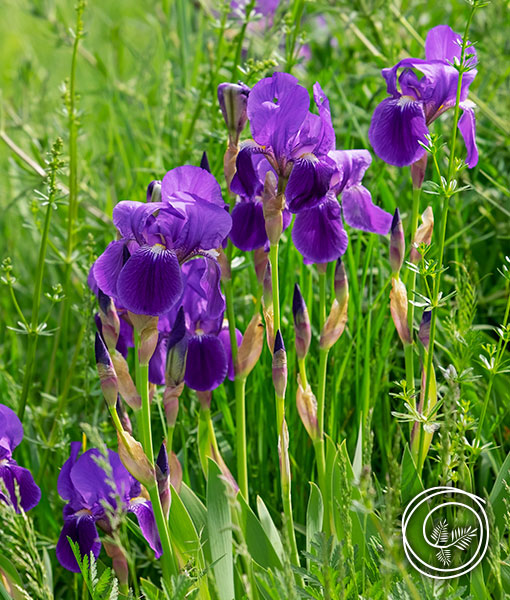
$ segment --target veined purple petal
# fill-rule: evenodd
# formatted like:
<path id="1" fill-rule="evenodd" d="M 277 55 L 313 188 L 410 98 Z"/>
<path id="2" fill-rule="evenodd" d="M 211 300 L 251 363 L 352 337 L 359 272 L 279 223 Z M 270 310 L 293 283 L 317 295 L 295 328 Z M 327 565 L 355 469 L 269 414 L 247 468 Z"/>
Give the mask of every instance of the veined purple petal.
<path id="1" fill-rule="evenodd" d="M 233 244 L 242 251 L 251 251 L 264 245 L 268 239 L 266 234 L 265 223 L 262 204 L 259 202 L 242 201 L 235 206 L 232 212 L 232 228 L 230 234 L 230 238 Z"/>
<path id="2" fill-rule="evenodd" d="M 377 155 L 387 163 L 400 167 L 412 164 L 426 152 L 419 142 L 425 143 L 428 130 L 425 121 L 425 116 L 422 105 L 409 97 L 400 98 L 388 98 L 382 101 L 375 109 L 369 130 L 369 139 Z"/>
<path id="3" fill-rule="evenodd" d="M 156 316 L 167 312 L 179 298 L 182 291 L 182 282 L 179 264 L 174 252 L 167 249 L 160 243 L 153 246 L 142 246 L 133 253 L 122 269 L 118 277 L 117 286 L 119 300 L 126 309 L 136 314 L 142 314 Z"/>
<path id="4" fill-rule="evenodd" d="M 117 297 L 117 281 L 124 264 L 126 243 L 120 239 L 109 243 L 104 252 L 98 257 L 93 266 L 93 274 L 99 288 L 107 295 Z"/>
<path id="5" fill-rule="evenodd" d="M 21 506 L 25 512 L 33 508 L 39 503 L 41 496 L 41 491 L 35 482 L 31 473 L 28 469 L 21 467 L 13 460 L 7 460 L 3 466 L 0 466 L 0 478 L 3 482 L 10 497 L 10 501 L 15 508 L 16 512 L 20 512 L 15 488 L 16 484 L 18 485 Z M 2 493 L 0 491 L 0 499 L 5 500 Z"/>
<path id="6" fill-rule="evenodd" d="M 265 174 L 271 168 L 266 158 L 261 154 L 256 154 L 252 146 L 245 145 L 239 152 L 236 159 L 236 173 L 232 180 L 230 188 L 232 192 L 246 199 L 252 199 L 261 194 L 263 189 Z M 261 171 L 260 166 L 261 161 L 265 164 L 265 168 Z"/>
<path id="7" fill-rule="evenodd" d="M 329 152 L 328 157 L 334 161 L 336 168 L 331 180 L 330 186 L 335 195 L 340 194 L 346 188 L 360 184 L 366 171 L 372 162 L 372 158 L 369 151 L 365 150 L 352 150 L 336 151 Z"/>
<path id="8" fill-rule="evenodd" d="M 142 233 L 149 217 L 162 208 L 166 208 L 166 204 L 162 202 L 151 202 L 145 203 L 133 201 L 121 201 L 114 207 L 113 214 L 113 222 L 123 238 L 136 240 L 141 244 L 145 243 Z"/>
<path id="9" fill-rule="evenodd" d="M 166 173 L 162 181 L 162 186 L 161 191 L 163 200 L 171 203 L 173 198 L 177 192 L 183 192 L 195 195 L 219 207 L 223 207 L 224 203 L 221 192 L 221 187 L 213 175 L 206 170 L 192 165 L 185 165 L 173 169 Z"/>
<path id="10" fill-rule="evenodd" d="M 91 551 L 96 559 L 100 555 L 101 543 L 94 520 L 90 514 L 83 514 L 82 515 L 71 517 L 65 520 L 56 548 L 56 556 L 61 565 L 68 570 L 79 574 L 80 570 L 73 553 L 67 537 L 78 543 L 81 556 L 89 555 Z"/>
<path id="11" fill-rule="evenodd" d="M 455 58 L 460 60 L 461 52 L 462 36 L 454 32 L 448 25 L 439 25 L 428 31 L 425 43 L 425 55 L 427 60 L 440 60 L 453 62 Z M 473 55 L 472 63 L 473 67 L 476 63 L 476 51 L 473 46 L 469 46 L 466 50 L 466 54 Z"/>
<path id="12" fill-rule="evenodd" d="M 357 229 L 370 232 L 384 235 L 388 233 L 392 222 L 392 215 L 381 208 L 373 204 L 370 193 L 363 185 L 356 185 L 345 189 L 342 195 L 342 210 L 344 218 L 348 225 Z"/>
<path id="13" fill-rule="evenodd" d="M 256 84 L 251 91 L 248 100 L 247 110 L 253 137 L 258 144 L 271 146 L 278 157 L 282 154 L 287 143 L 294 134 L 298 131 L 308 112 L 310 103 L 309 95 L 306 89 L 298 84 L 298 80 L 290 74 L 277 72 L 271 77 L 263 79 Z"/>
<path id="14" fill-rule="evenodd" d="M 328 158 L 320 159 L 311 153 L 295 161 L 288 182 L 286 189 L 286 198 L 289 210 L 293 213 L 297 213 L 302 210 L 311 208 L 319 203 L 325 196 L 329 188 L 331 178 L 334 172 L 333 162 Z"/>
<path id="15" fill-rule="evenodd" d="M 228 364 L 228 368 L 227 375 L 230 381 L 233 381 L 235 376 L 234 370 L 234 366 L 232 358 L 232 349 L 230 341 L 230 335 L 228 325 L 227 327 L 223 327 L 219 334 L 218 333 L 218 337 L 223 345 L 227 358 Z M 241 344 L 243 336 L 237 328 L 235 331 L 236 335 L 236 339 L 237 347 L 239 348 Z"/>
<path id="16" fill-rule="evenodd" d="M 217 334 L 222 320 L 225 307 L 225 301 L 220 287 L 221 271 L 216 261 L 205 257 L 200 257 L 183 264 L 183 275 L 185 279 L 185 290 L 181 302 L 186 316 L 187 328 L 193 332 L 199 327 L 203 332 Z"/>
<path id="17" fill-rule="evenodd" d="M 165 385 L 165 373 L 167 353 L 167 349 L 168 335 L 159 333 L 158 342 L 155 350 L 149 361 L 149 381 L 154 384 L 159 385 Z"/>
<path id="18" fill-rule="evenodd" d="M 473 109 L 474 105 L 471 101 L 466 101 L 459 106 L 464 110 L 459 120 L 458 126 L 464 140 L 467 150 L 466 164 L 470 168 L 475 167 L 478 162 L 478 151 L 476 141 L 476 126 L 474 110 Z"/>
<path id="19" fill-rule="evenodd" d="M 156 559 L 160 557 L 162 553 L 162 547 L 151 504 L 144 497 L 138 497 L 131 500 L 128 507 L 128 511 L 136 515 L 142 533 L 152 550 L 154 550 Z"/>
<path id="20" fill-rule="evenodd" d="M 317 144 L 313 152 L 319 155 L 320 154 L 326 154 L 335 148 L 335 134 L 332 123 L 329 101 L 318 82 L 316 82 L 313 87 L 313 92 L 314 100 L 318 108 L 321 125 L 321 129 Z"/>
<path id="21" fill-rule="evenodd" d="M 18 446 L 23 437 L 23 428 L 21 423 L 15 412 L 7 406 L 0 404 L 0 459 L 6 458 L 10 458 L 11 455 L 14 448 Z"/>
<path id="22" fill-rule="evenodd" d="M 187 386 L 198 391 L 206 391 L 215 389 L 222 383 L 226 376 L 228 367 L 226 354 L 222 343 L 216 335 L 195 335 L 190 337 L 189 341 L 185 375 L 185 382 Z"/>
<path id="23" fill-rule="evenodd" d="M 313 208 L 302 212 L 296 216 L 292 233 L 292 238 L 297 249 L 308 262 L 321 263 L 334 261 L 346 252 L 348 241 L 347 235 L 343 227 L 340 206 L 335 198 L 327 198 L 324 202 Z"/>
<path id="24" fill-rule="evenodd" d="M 178 253 L 181 262 L 201 250 L 207 250 L 219 248 L 223 241 L 228 235 L 232 226 L 232 220 L 230 215 L 224 209 L 203 200 L 197 197 L 194 202 L 185 205 L 186 215 L 186 220 L 177 238 L 174 243 L 174 247 Z"/>

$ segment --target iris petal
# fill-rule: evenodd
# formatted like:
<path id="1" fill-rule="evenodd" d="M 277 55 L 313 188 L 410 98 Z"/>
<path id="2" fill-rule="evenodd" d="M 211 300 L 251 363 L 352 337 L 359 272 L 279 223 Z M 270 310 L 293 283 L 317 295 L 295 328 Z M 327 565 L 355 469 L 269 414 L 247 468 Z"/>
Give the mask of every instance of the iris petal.
<path id="1" fill-rule="evenodd" d="M 392 219 L 392 215 L 381 208 L 373 204 L 370 193 L 363 185 L 357 185 L 345 189 L 342 195 L 342 211 L 346 223 L 352 227 L 365 231 L 384 235 L 388 233 L 391 226 Z"/>
<path id="2" fill-rule="evenodd" d="M 162 199 L 171 202 L 176 192 L 186 192 L 197 196 L 209 202 L 218 206 L 223 207 L 224 203 L 221 192 L 221 187 L 213 175 L 206 170 L 192 165 L 185 165 L 173 169 L 166 173 L 162 181 L 161 188 Z"/>
<path id="3" fill-rule="evenodd" d="M 467 150 L 466 164 L 469 168 L 473 168 L 478 162 L 478 151 L 476 141 L 476 130 L 475 115 L 473 109 L 474 104 L 468 101 L 460 105 L 463 110 L 463 113 L 459 120 L 458 125 L 460 131 L 465 143 Z"/>
<path id="4" fill-rule="evenodd" d="M 369 139 L 377 155 L 387 163 L 400 167 L 412 164 L 426 152 L 419 142 L 425 143 L 428 130 L 425 121 L 425 115 L 421 104 L 409 98 L 401 98 L 388 98 L 382 101 L 375 109 L 369 130 Z"/>
<path id="5" fill-rule="evenodd" d="M 348 241 L 347 235 L 343 227 L 340 207 L 336 199 L 328 198 L 326 201 L 311 209 L 299 213 L 296 217 L 292 233 L 292 238 L 297 249 L 303 256 L 307 262 L 322 263 L 335 260 L 346 252 Z"/>
<path id="6" fill-rule="evenodd" d="M 295 162 L 286 188 L 286 197 L 289 210 L 294 214 L 302 210 L 311 208 L 319 203 L 324 197 L 329 188 L 331 178 L 334 172 L 333 162 L 326 159 L 321 160 L 313 155 L 299 159 Z"/>
<path id="7" fill-rule="evenodd" d="M 80 553 L 82 557 L 88 555 L 92 552 L 95 558 L 99 556 L 101 545 L 94 519 L 89 515 L 83 515 L 78 517 L 71 517 L 65 521 L 56 548 L 56 555 L 61 565 L 69 571 L 79 573 L 80 569 L 67 538 L 68 537 L 79 544 Z"/>
<path id="8" fill-rule="evenodd" d="M 32 509 L 39 503 L 41 496 L 41 491 L 35 482 L 31 473 L 28 469 L 19 466 L 14 460 L 10 460 L 6 465 L 0 467 L 0 479 L 2 479 L 9 494 L 11 502 L 17 512 L 20 512 L 16 492 L 16 484 L 18 487 L 21 507 L 26 511 Z M 0 491 L 0 498 L 3 496 Z"/>
<path id="9" fill-rule="evenodd" d="M 205 391 L 212 390 L 219 386 L 225 378 L 228 369 L 227 358 L 223 345 L 217 336 L 211 335 L 190 336 L 189 341 L 185 375 L 185 382 L 188 387 L 200 391 Z"/>
<path id="10" fill-rule="evenodd" d="M 21 423 L 15 412 L 7 406 L 0 404 L 0 446 L 4 448 L 7 447 L 11 453 L 19 444 L 22 440 L 23 436 L 23 428 Z M 0 447 L 0 458 L 3 458 L 2 452 Z"/>
<path id="11" fill-rule="evenodd" d="M 141 532 L 151 548 L 155 553 L 155 557 L 158 558 L 162 555 L 162 547 L 151 504 L 147 501 L 141 501 L 137 498 L 130 502 L 128 509 L 131 512 L 136 515 L 140 526 Z"/>
<path id="12" fill-rule="evenodd" d="M 179 264 L 174 252 L 160 245 L 150 246 L 144 245 L 137 249 L 128 260 L 122 269 L 118 277 L 117 287 L 120 302 L 128 310 L 136 314 L 142 314 L 155 316 L 168 312 L 179 298 L 182 291 L 182 282 Z"/>
<path id="13" fill-rule="evenodd" d="M 242 251 L 251 251 L 257 248 L 263 247 L 267 240 L 262 204 L 259 202 L 242 201 L 236 205 L 232 213 L 232 228 L 230 234 L 230 238 L 233 244 Z"/>

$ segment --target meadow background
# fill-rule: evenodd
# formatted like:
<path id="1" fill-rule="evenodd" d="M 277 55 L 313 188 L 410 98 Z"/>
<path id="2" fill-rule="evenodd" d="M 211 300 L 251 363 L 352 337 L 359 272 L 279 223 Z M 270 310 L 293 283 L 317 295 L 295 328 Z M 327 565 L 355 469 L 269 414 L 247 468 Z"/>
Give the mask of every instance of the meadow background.
<path id="1" fill-rule="evenodd" d="M 30 319 L 41 235 L 44 226 L 46 186 L 40 174 L 55 138 L 63 138 L 58 201 L 52 211 L 38 322 L 48 324 L 39 336 L 24 422 L 25 440 L 16 453 L 17 462 L 31 469 L 43 492 L 41 503 L 29 514 L 31 525 L 0 524 L 1 548 L 14 563 L 21 547 L 41 569 L 28 592 L 35 597 L 79 598 L 86 593 L 80 578 L 65 571 L 56 560 L 53 549 L 60 532 L 62 502 L 55 487 L 59 469 L 68 456 L 69 441 L 100 437 L 113 449 L 116 443 L 97 378 L 93 348 L 95 299 L 85 283 L 91 263 L 113 237 L 112 209 L 120 199 L 144 200 L 147 184 L 179 164 L 197 164 L 206 150 L 212 171 L 221 183 L 227 135 L 215 94 L 218 83 L 240 79 L 249 86 L 275 70 L 292 71 L 308 89 L 318 80 L 329 98 L 339 149 L 370 148 L 367 133 L 373 109 L 386 95 L 380 70 L 407 56 L 422 57 L 425 34 L 433 25 L 446 24 L 462 33 L 470 7 L 461 0 L 440 2 L 355 0 L 281 2 L 271 25 L 261 16 L 247 26 L 215 2 L 89 0 L 83 14 L 84 35 L 76 55 L 76 125 L 69 127 L 71 70 L 76 13 L 73 2 L 62 0 L 4 0 L 0 5 L 0 256 L 4 278 L 16 277 L 12 285 L 21 310 Z M 485 496 L 498 484 L 498 503 L 494 511 L 499 528 L 478 577 L 438 586 L 416 577 L 413 593 L 397 567 L 402 558 L 398 527 L 405 496 L 401 482 L 406 474 L 402 464 L 408 430 L 391 413 L 405 411 L 397 382 L 404 378 L 404 354 L 389 313 L 390 272 L 387 239 L 352 230 L 346 261 L 351 291 L 347 331 L 330 353 L 327 387 L 327 432 L 335 443 L 344 440 L 352 462 L 360 440 L 360 502 L 381 517 L 382 531 L 370 546 L 369 558 L 358 574 L 358 589 L 363 598 L 393 597 L 504 598 L 510 594 L 510 552 L 503 480 L 509 468 L 503 464 L 510 449 L 510 381 L 508 373 L 491 373 L 480 357 L 491 354 L 484 345 L 498 343 L 494 328 L 504 323 L 509 284 L 500 272 L 510 251 L 510 63 L 510 3 L 496 0 L 477 12 L 468 37 L 477 44 L 478 72 L 469 97 L 477 103 L 477 140 L 481 159 L 475 169 L 462 172 L 462 182 L 471 187 L 452 199 L 445 256 L 444 293 L 457 292 L 440 310 L 435 369 L 445 402 L 439 413 L 441 426 L 424 467 L 424 487 L 451 483 Z M 310 381 L 317 381 L 318 291 L 316 271 L 304 265 L 287 232 L 280 249 L 282 326 L 289 353 L 287 405 L 295 519 L 300 549 L 304 549 L 304 527 L 315 459 L 312 446 L 295 408 L 296 374 L 291 307 L 294 282 L 299 280 L 312 318 L 314 339 L 308 365 Z M 260 495 L 277 525 L 281 520 L 271 358 L 266 346 L 247 386 L 247 430 L 251 503 Z M 18 410 L 31 336 L 19 332 L 18 317 L 8 285 L 0 293 L 0 402 Z M 406 227 L 410 216 L 412 192 L 409 170 L 392 167 L 375 158 L 363 181 L 378 204 L 391 213 L 398 205 Z M 173 444 L 187 483 L 202 500 L 206 493 L 196 445 L 198 403 L 193 392 L 185 391 Z M 235 473 L 233 385 L 228 381 L 213 394 L 214 423 L 222 454 Z M 258 288 L 249 255 L 234 262 L 233 281 L 237 326 L 244 330 L 253 313 Z M 492 445 L 482 452 L 473 446 L 476 425 L 489 384 L 490 401 L 481 441 Z M 157 583 L 159 577 L 146 548 L 134 546 L 140 571 Z M 297 597 L 278 573 L 271 587 L 274 598 Z M 77 211 L 69 237 L 69 189 L 76 185 Z M 430 204 L 439 223 L 439 196 L 422 194 L 421 209 Z M 370 427 L 359 429 L 360 410 L 367 403 L 373 410 Z M 69 173 L 70 130 L 76 137 L 75 173 Z M 432 126 L 448 140 L 450 112 Z M 454 366 L 458 377 L 448 383 L 439 367 Z M 336 578 L 335 564 L 316 568 Z M 330 597 L 352 597 L 348 585 Z"/>

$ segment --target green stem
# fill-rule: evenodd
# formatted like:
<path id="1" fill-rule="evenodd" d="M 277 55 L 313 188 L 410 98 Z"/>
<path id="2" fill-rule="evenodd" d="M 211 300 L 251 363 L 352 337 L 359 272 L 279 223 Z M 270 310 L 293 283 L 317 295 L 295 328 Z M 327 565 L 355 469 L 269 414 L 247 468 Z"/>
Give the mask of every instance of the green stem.
<path id="1" fill-rule="evenodd" d="M 274 335 L 280 328 L 280 311 L 279 288 L 278 259 L 278 243 L 270 246 L 269 256 L 271 267 L 271 276 L 273 299 L 274 321 Z"/>
<path id="2" fill-rule="evenodd" d="M 236 377 L 234 381 L 235 388 L 236 410 L 236 433 L 237 455 L 237 479 L 241 493 L 248 502 L 248 481 L 247 458 L 246 425 L 245 396 L 245 390 L 246 378 L 242 377 Z"/>
<path id="3" fill-rule="evenodd" d="M 140 420 L 142 444 L 144 451 L 148 458 L 150 463 L 154 464 L 154 456 L 152 438 L 150 401 L 149 399 L 148 364 L 144 365 L 140 363 L 140 386 L 139 391 L 141 395 L 142 404 L 140 414 L 141 412 L 141 418 Z"/>
<path id="4" fill-rule="evenodd" d="M 301 384 L 304 390 L 306 390 L 308 383 L 307 375 L 306 370 L 306 365 L 305 358 L 301 359 L 298 359 L 298 364 L 301 380 Z"/>
<path id="5" fill-rule="evenodd" d="M 38 338 L 39 315 L 45 263 L 51 217 L 56 191 L 56 177 L 58 166 L 58 153 L 62 143 L 57 141 L 54 145 L 52 151 L 52 160 L 50 166 L 49 185 L 48 187 L 49 191 L 44 223 L 40 245 L 32 304 L 32 312 L 30 326 L 28 333 L 29 338 L 28 343 L 26 365 L 18 413 L 19 420 L 23 421 L 24 414 L 28 398 L 32 383 Z"/>

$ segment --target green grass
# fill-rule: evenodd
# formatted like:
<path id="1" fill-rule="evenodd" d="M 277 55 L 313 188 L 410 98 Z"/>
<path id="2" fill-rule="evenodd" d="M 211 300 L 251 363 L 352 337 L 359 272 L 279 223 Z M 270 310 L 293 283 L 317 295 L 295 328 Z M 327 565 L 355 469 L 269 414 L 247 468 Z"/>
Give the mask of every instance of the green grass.
<path id="1" fill-rule="evenodd" d="M 85 284 L 90 265 L 113 237 L 112 209 L 120 199 L 144 200 L 147 183 L 179 164 L 197 164 L 206 150 L 212 170 L 223 186 L 223 155 L 228 137 L 215 96 L 218 83 L 240 78 L 250 86 L 276 69 L 292 71 L 309 90 L 317 80 L 328 95 L 339 149 L 370 148 L 367 133 L 374 107 L 386 95 L 380 70 L 407 56 L 423 56 L 423 40 L 429 27 L 444 23 L 462 33 L 470 11 L 466 2 L 294 1 L 282 3 L 271 28 L 261 20 L 244 28 L 242 20 L 232 21 L 219 2 L 89 0 L 83 14 L 84 35 L 77 46 L 74 119 L 70 119 L 70 81 L 76 14 L 72 3 L 59 0 L 4 0 L 0 6 L 0 138 L 0 258 L 11 258 L 14 294 L 25 318 L 30 322 L 46 206 L 47 187 L 41 176 L 55 139 L 64 141 L 51 216 L 38 321 L 48 325 L 38 339 L 24 422 L 25 439 L 14 455 L 19 464 L 31 469 L 44 494 L 39 506 L 28 514 L 33 545 L 2 525 L 0 540 L 26 585 L 27 575 L 16 559 L 19 547 L 36 558 L 48 580 L 29 589 L 33 597 L 86 598 L 83 582 L 59 566 L 53 550 L 61 528 L 62 502 L 55 487 L 60 467 L 68 456 L 68 442 L 96 435 L 115 450 L 115 434 L 103 401 L 93 357 L 95 300 Z M 390 272 L 387 239 L 351 230 L 345 262 L 351 287 L 347 330 L 328 355 L 325 426 L 331 470 L 340 473 L 334 506 L 347 521 L 331 545 L 320 535 L 306 569 L 330 589 L 330 598 L 436 598 L 506 598 L 510 593 L 507 492 L 499 482 L 494 498 L 491 549 L 477 574 L 436 587 L 405 565 L 398 521 L 410 494 L 401 483 L 411 468 L 405 454 L 410 429 L 391 414 L 405 411 L 399 381 L 405 379 L 404 352 L 389 313 Z M 477 108 L 477 139 L 481 158 L 475 169 L 462 171 L 461 181 L 471 187 L 451 199 L 441 285 L 443 295 L 456 292 L 439 311 L 434 358 L 438 387 L 445 400 L 438 413 L 441 425 L 423 466 L 423 487 L 450 483 L 484 497 L 507 472 L 504 462 L 510 450 L 509 373 L 490 374 L 482 359 L 499 340 L 494 330 L 504 322 L 510 284 L 498 273 L 510 252 L 510 130 L 509 77 L 510 28 L 508 0 L 496 0 L 475 14 L 469 38 L 477 43 L 478 74 L 471 88 Z M 249 507 L 235 508 L 233 561 L 236 598 L 291 598 L 288 538 L 283 537 L 283 558 L 260 546 L 259 495 L 279 531 L 283 532 L 271 357 L 265 344 L 260 361 L 246 383 Z M 299 551 L 310 550 L 305 534 L 312 521 L 309 508 L 310 481 L 317 481 L 314 450 L 295 408 L 297 372 L 291 306 L 294 283 L 299 281 L 312 319 L 312 347 L 307 362 L 308 377 L 316 394 L 319 371 L 319 286 L 316 268 L 304 265 L 287 232 L 280 246 L 280 295 L 282 329 L 288 352 L 287 420 L 290 436 L 293 511 Z M 20 319 L 7 286 L 0 295 L 0 402 L 18 410 L 33 337 L 18 332 Z M 173 440 L 187 484 L 203 503 L 209 503 L 210 486 L 202 474 L 197 443 L 198 404 L 195 394 L 186 389 Z M 408 246 L 413 192 L 408 169 L 389 167 L 375 158 L 364 180 L 376 202 L 390 212 L 400 207 Z M 234 383 L 227 382 L 213 393 L 212 416 L 219 447 L 231 471 L 236 474 Z M 238 329 L 244 330 L 252 316 L 258 292 L 250 256 L 234 250 L 233 297 Z M 133 591 L 138 594 L 143 577 L 159 587 L 159 568 L 131 523 L 123 524 L 121 535 L 132 559 Z M 221 598 L 222 572 L 207 546 L 188 560 L 193 579 L 209 566 L 201 583 L 191 580 L 201 597 Z M 442 197 L 422 193 L 420 213 L 431 203 L 436 223 L 429 259 L 438 258 Z M 182 535 L 201 536 L 198 502 L 190 493 L 183 503 L 194 518 Z M 453 110 L 433 124 L 433 131 L 449 142 Z M 485 398 L 488 402 L 479 441 L 492 446 L 482 452 L 472 447 Z M 153 439 L 163 437 L 157 409 L 153 407 Z M 225 516 L 231 497 L 212 505 L 213 514 Z M 69 236 L 70 189 L 78 203 Z M 328 269 L 328 307 L 333 298 L 333 264 Z M 352 500 L 364 506 L 366 519 L 349 509 Z M 374 544 L 357 544 L 357 525 Z M 352 485 L 347 456 L 361 478 Z M 360 416 L 367 405 L 372 413 L 364 416 L 359 449 Z M 272 568 L 262 575 L 250 558 Z M 441 170 L 446 173 L 448 156 L 440 155 Z M 430 163 L 426 179 L 438 180 Z M 458 377 L 444 378 L 450 364 Z M 509 351 L 500 346 L 501 366 Z M 422 275 L 418 275 L 418 289 L 425 294 Z M 457 156 L 464 156 L 464 145 L 457 143 Z M 301 44 L 307 43 L 306 55 L 297 54 Z M 104 551 L 98 562 L 111 565 Z"/>

